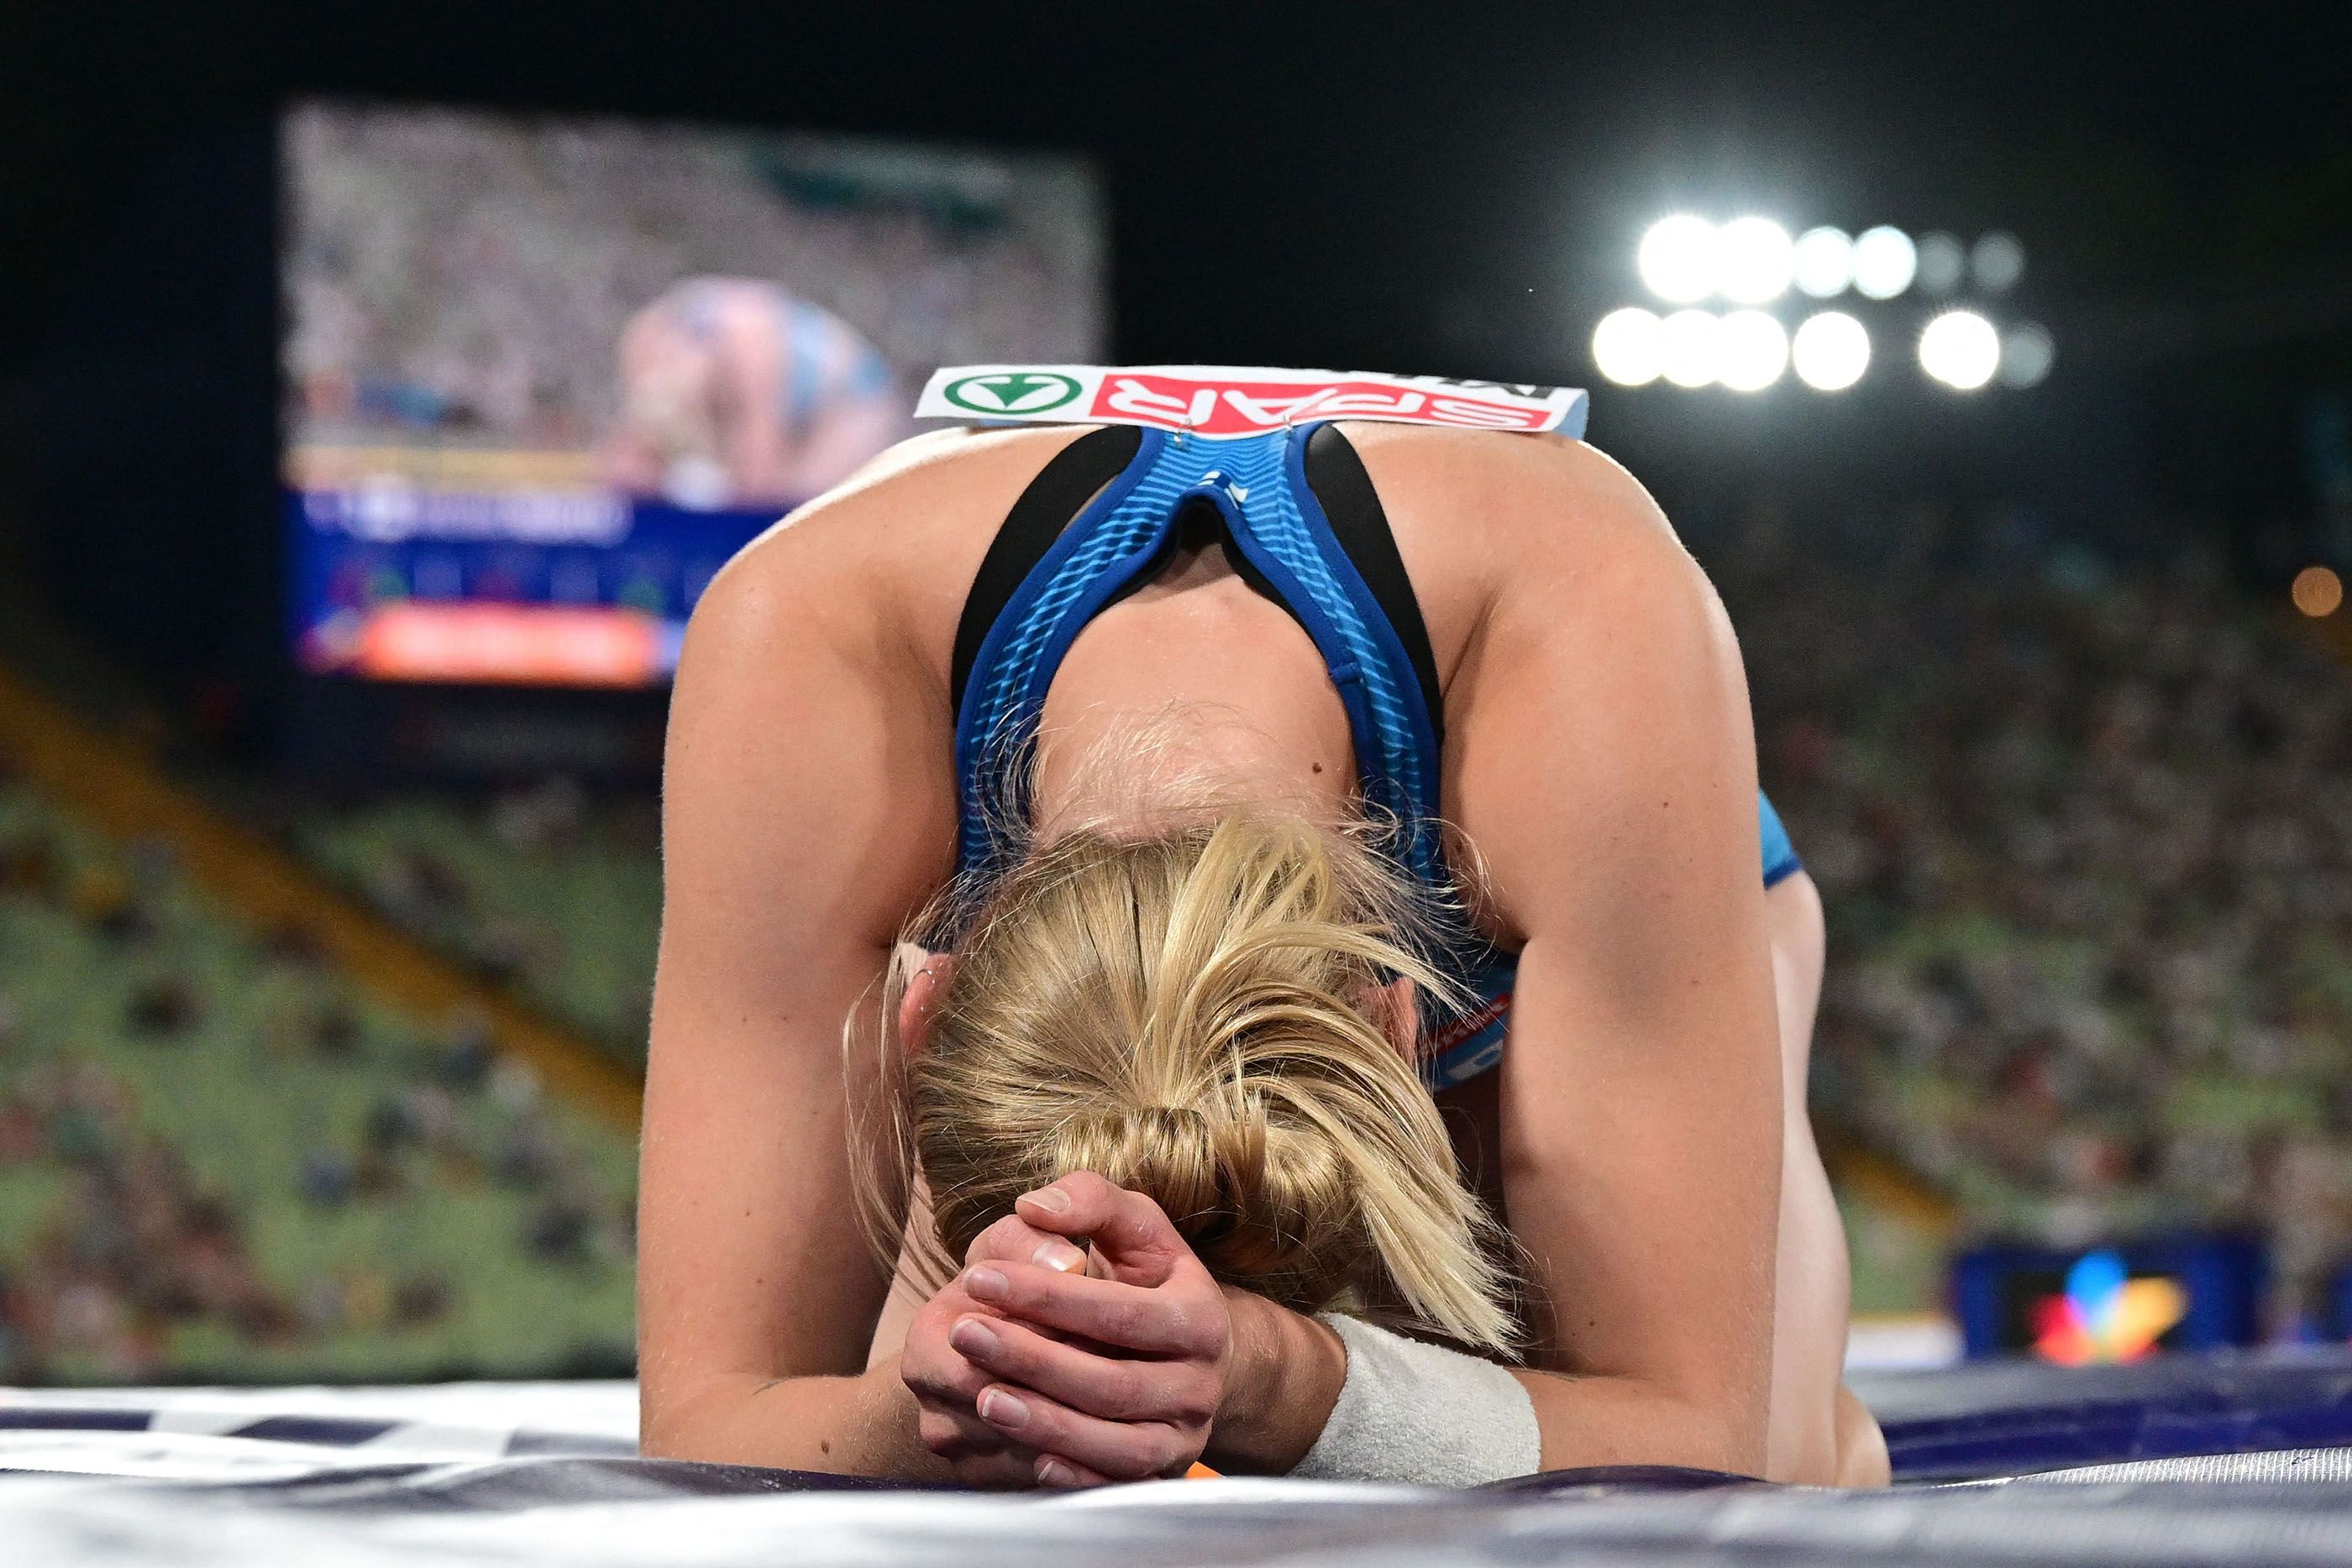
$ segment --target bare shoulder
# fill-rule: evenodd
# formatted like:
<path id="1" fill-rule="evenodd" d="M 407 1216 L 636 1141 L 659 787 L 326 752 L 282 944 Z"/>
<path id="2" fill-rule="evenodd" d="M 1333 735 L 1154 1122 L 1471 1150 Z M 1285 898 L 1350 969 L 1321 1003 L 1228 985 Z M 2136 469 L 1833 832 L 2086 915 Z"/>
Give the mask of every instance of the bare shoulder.
<path id="1" fill-rule="evenodd" d="M 1394 479 L 1413 488 L 1432 487 L 1451 497 L 1452 525 L 1489 546 L 1514 550 L 1534 549 L 1547 559 L 1582 549 L 1635 542 L 1628 535 L 1649 535 L 1670 541 L 1673 534 L 1656 503 L 1626 468 L 1588 443 L 1549 434 L 1388 427 L 1379 436 L 1357 436 L 1357 444 L 1382 452 L 1392 444 L 1399 449 L 1383 465 Z"/>
<path id="2" fill-rule="evenodd" d="M 1646 491 L 1620 464 L 1581 444 L 1478 434 L 1462 443 L 1459 527 L 1475 544 L 1489 582 L 1486 607 L 1446 697 L 1445 798 L 1462 862 L 1486 868 L 1479 917 L 1499 939 L 1517 944 L 1586 917 L 1576 912 L 1596 889 L 1654 886 L 1664 856 L 1721 874 L 1727 888 L 1754 887 L 1754 769 L 1745 677 L 1729 622 L 1711 585 Z M 1661 837 L 1653 830 L 1665 818 L 1691 829 L 1687 842 Z M 1746 834 L 1745 862 L 1731 852 Z M 1727 870 L 1745 865 L 1745 883 Z"/>
<path id="3" fill-rule="evenodd" d="M 1499 655 L 1545 650 L 1574 659 L 1603 659 L 1666 670 L 1685 664 L 1714 665 L 1738 658 L 1729 623 L 1711 582 L 1679 538 L 1655 499 L 1626 467 L 1588 444 L 1556 438 L 1520 439 L 1485 526 L 1492 531 L 1492 559 L 1511 563 L 1496 591 L 1488 630 Z"/>
<path id="4" fill-rule="evenodd" d="M 952 869 L 956 814 L 948 664 L 963 596 L 1003 512 L 1064 434 L 1045 431 L 920 438 L 778 523 L 740 552 L 706 590 L 688 626 L 670 710 L 664 786 L 666 906 L 709 911 L 718 934 L 679 914 L 664 929 L 705 930 L 713 951 L 733 951 L 742 931 L 757 932 L 761 957 L 745 970 L 768 975 L 777 954 L 856 949 L 837 963 L 855 967 L 935 893 Z"/>
<path id="5" fill-rule="evenodd" d="M 688 625 L 670 710 L 664 789 L 666 886 L 670 906 L 731 912 L 715 933 L 681 913 L 679 932 L 705 931 L 708 951 L 733 952 L 737 929 L 758 931 L 762 954 L 834 954 L 827 963 L 859 964 L 931 895 L 951 869 L 955 809 L 946 655 L 960 601 L 1002 509 L 1038 465 L 1038 453 L 982 436 L 921 437 L 776 524 L 740 552 L 705 591 Z"/>
<path id="6" fill-rule="evenodd" d="M 1518 439 L 1489 520 L 1496 558 L 1513 562 L 1516 569 L 1504 586 L 1504 606 L 1518 605 L 1536 616 L 1558 609 L 1561 593 L 1576 592 L 1583 611 L 1606 625 L 1614 621 L 1718 611 L 1711 586 L 1653 496 L 1625 466 L 1587 443 L 1552 436 Z"/>
<path id="7" fill-rule="evenodd" d="M 1712 591 L 1653 497 L 1625 467 L 1587 443 L 1559 436 L 1363 424 L 1349 428 L 1396 528 L 1417 585 L 1427 580 L 1476 603 L 1475 625 L 1481 638 L 1519 623 L 1531 631 L 1558 625 L 1561 610 L 1573 602 L 1581 627 L 1598 629 L 1650 616 L 1666 601 L 1712 602 Z"/>
<path id="8" fill-rule="evenodd" d="M 789 514 L 737 553 L 707 590 L 690 622 L 686 658 L 693 663 L 698 648 L 820 642 L 838 656 L 910 657 L 923 669 L 943 662 L 961 599 L 996 528 L 1013 499 L 1073 433 L 1061 429 L 1032 428 L 1008 431 L 950 430 L 924 434 L 896 444 L 842 484 Z"/>

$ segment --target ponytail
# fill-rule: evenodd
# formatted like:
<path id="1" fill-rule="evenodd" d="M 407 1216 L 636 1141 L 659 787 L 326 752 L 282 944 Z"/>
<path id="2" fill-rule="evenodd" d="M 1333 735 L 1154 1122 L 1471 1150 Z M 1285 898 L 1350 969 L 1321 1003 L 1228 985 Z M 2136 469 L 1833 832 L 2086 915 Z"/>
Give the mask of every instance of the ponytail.
<path id="1" fill-rule="evenodd" d="M 1051 841 L 1003 876 L 970 921 L 924 1050 L 901 1062 L 894 1087 L 901 1148 L 929 1180 L 938 1245 L 955 1259 L 1023 1193 L 1081 1167 L 1155 1199 L 1216 1278 L 1305 1312 L 1339 1306 L 1492 1351 L 1507 1351 L 1512 1334 L 1500 1229 L 1462 1181 L 1443 1124 L 1413 1067 L 1376 1021 L 1379 988 L 1402 977 L 1444 1004 L 1457 993 L 1415 950 L 1414 891 L 1364 838 L 1285 815 L 1233 812 L 1159 836 L 1134 840 L 1083 829 Z M 886 1020 L 905 988 L 903 959 L 886 990 Z"/>

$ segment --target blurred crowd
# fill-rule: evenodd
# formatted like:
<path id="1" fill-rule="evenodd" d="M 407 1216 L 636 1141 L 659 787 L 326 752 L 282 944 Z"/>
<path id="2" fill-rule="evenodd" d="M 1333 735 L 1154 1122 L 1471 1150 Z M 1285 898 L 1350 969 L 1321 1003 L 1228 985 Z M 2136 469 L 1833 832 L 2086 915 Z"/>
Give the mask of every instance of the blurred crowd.
<path id="1" fill-rule="evenodd" d="M 1832 942 L 1816 1051 L 1815 1106 L 1955 1194 L 1970 1225 L 2071 1246 L 2115 1231 L 2242 1225 L 2271 1233 L 2290 1310 L 2313 1310 L 2321 1273 L 2352 1251 L 2352 665 L 2324 628 L 2275 603 L 2250 603 L 2195 549 L 2120 569 L 2078 549 L 1984 549 L 1984 519 L 1904 518 L 1855 560 L 1764 514 L 1706 558 L 1738 625 L 1756 706 L 1761 770 L 1826 901 Z"/>
<path id="2" fill-rule="evenodd" d="M 2327 625 L 2247 598 L 2194 552 L 2124 566 L 2065 546 L 1986 550 L 1983 519 L 1902 518 L 1861 540 L 1759 513 L 1694 543 L 1733 612 L 1750 678 L 1763 776 L 1825 898 L 1832 938 L 1811 1090 L 1819 1113 L 1955 1197 L 1969 1228 L 2064 1244 L 2182 1226 L 2250 1227 L 2271 1238 L 2289 1309 L 2313 1309 L 2319 1279 L 2352 1254 L 2352 673 Z M 248 932 L 194 894 L 161 849 L 83 836 L 0 769 L 0 1378 L 386 1375 L 462 1366 L 510 1373 L 627 1354 L 631 1158 L 626 1138 L 555 1104 L 463 1014 L 429 1028 L 381 1012 L 293 932 Z M 298 848 L 389 920 L 631 1061 L 643 1052 L 660 895 L 656 802 L 554 779 L 499 792 L 302 800 L 286 828 Z"/>
<path id="3" fill-rule="evenodd" d="M 194 893 L 159 846 L 116 847 L 83 833 L 0 768 L 0 1382 L 515 1375 L 625 1365 L 631 1334 L 632 1174 L 629 1139 L 545 1098 L 529 1070 L 496 1055 L 482 1019 L 462 1012 L 434 1031 L 382 1012 L 328 967 L 299 931 L 252 932 Z"/>
<path id="4" fill-rule="evenodd" d="M 284 826 L 305 856 L 354 890 L 384 919 L 464 962 L 632 1063 L 642 1062 L 646 1035 L 660 900 L 657 810 L 645 793 L 594 796 L 570 779 L 560 776 L 482 795 L 413 792 L 339 803 L 313 800 L 297 805 Z"/>
<path id="5" fill-rule="evenodd" d="M 296 440 L 331 440 L 431 430 L 496 444 L 583 450 L 606 429 L 616 408 L 616 353 L 625 323 L 681 278 L 704 275 L 768 279 L 849 323 L 887 360 L 908 398 L 935 366 L 972 361 L 1087 359 L 1104 334 L 1101 221 L 1090 176 L 1070 161 L 927 152 L 791 135 L 750 136 L 620 122 L 538 121 L 452 110 L 309 106 L 289 119 L 287 382 Z"/>

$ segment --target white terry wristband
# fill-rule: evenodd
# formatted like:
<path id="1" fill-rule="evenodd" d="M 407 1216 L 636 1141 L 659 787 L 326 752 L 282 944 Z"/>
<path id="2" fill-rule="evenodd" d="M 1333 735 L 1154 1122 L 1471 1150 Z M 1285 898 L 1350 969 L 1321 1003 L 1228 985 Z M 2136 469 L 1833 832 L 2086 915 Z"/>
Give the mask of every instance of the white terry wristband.
<path id="1" fill-rule="evenodd" d="M 1341 1314 L 1318 1314 L 1343 1342 L 1348 1364 L 1341 1391 L 1319 1437 L 1290 1474 L 1297 1478 L 1376 1480 L 1464 1487 L 1533 1473 L 1540 1467 L 1540 1437 L 1531 1397 L 1517 1378 L 1502 1366 L 1444 1347 L 1405 1338 Z"/>

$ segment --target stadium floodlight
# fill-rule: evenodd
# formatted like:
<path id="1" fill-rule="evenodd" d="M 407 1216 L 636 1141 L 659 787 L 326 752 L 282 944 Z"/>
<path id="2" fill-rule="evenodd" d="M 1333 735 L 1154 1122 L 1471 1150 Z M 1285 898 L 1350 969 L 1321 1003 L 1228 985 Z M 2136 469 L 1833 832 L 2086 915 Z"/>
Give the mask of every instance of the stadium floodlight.
<path id="1" fill-rule="evenodd" d="M 1853 241 L 1843 231 L 1832 226 L 1816 226 L 1799 236 L 1793 244 L 1793 281 L 1801 291 L 1815 298 L 1833 298 L 1851 286 L 1853 275 Z"/>
<path id="2" fill-rule="evenodd" d="M 1713 225 L 1695 215 L 1678 214 L 1660 220 L 1644 233 L 1637 252 L 1637 269 L 1644 286 L 1659 298 L 1680 305 L 1705 299 L 1716 286 L 1717 232 Z"/>
<path id="3" fill-rule="evenodd" d="M 1729 300 L 1747 305 L 1760 305 L 1777 298 L 1789 289 L 1794 268 L 1794 245 L 1786 228 L 1769 219 L 1749 215 L 1727 223 L 1716 235 L 1715 286 Z"/>
<path id="4" fill-rule="evenodd" d="M 2054 360 L 2054 344 L 2048 330 L 2036 323 L 2024 322 L 2001 334 L 1997 377 L 2003 386 L 2021 389 L 2034 386 L 2047 377 Z"/>
<path id="5" fill-rule="evenodd" d="M 1823 311 L 1810 318 L 1799 326 L 1790 346 L 1795 375 L 1808 386 L 1822 392 L 1842 392 L 1857 382 L 1869 364 L 1870 339 L 1860 320 L 1841 311 Z"/>
<path id="6" fill-rule="evenodd" d="M 1855 239 L 1853 256 L 1853 286 L 1860 294 L 1874 300 L 1895 298 L 1911 286 L 1916 267 L 1916 249 L 1909 236 L 1897 227 L 1882 225 L 1865 231 Z"/>
<path id="7" fill-rule="evenodd" d="M 1939 298 L 1956 292 L 1965 279 L 1968 269 L 1968 249 L 1958 238 L 1949 233 L 1935 231 L 1922 235 L 1916 243 L 1915 284 L 1924 294 Z"/>
<path id="8" fill-rule="evenodd" d="M 2338 574 L 2326 565 L 2311 565 L 2297 573 L 2291 585 L 2291 598 L 2296 608 L 2308 617 L 2318 619 L 2332 615 L 2343 603 L 2345 595 L 2344 585 Z"/>
<path id="9" fill-rule="evenodd" d="M 2005 231 L 1991 231 L 1978 238 L 1971 251 L 1971 267 L 1976 286 L 1988 293 L 2000 294 L 2014 287 L 2021 277 L 2025 264 L 2024 247 L 2017 236 Z"/>
<path id="10" fill-rule="evenodd" d="M 1716 381 L 1719 372 L 1720 319 L 1701 309 L 1684 309 L 1667 316 L 1662 324 L 1663 373 L 1669 382 L 1685 388 L 1701 388 Z"/>
<path id="11" fill-rule="evenodd" d="M 1790 352 L 1789 335 L 1775 318 L 1764 310 L 1749 308 L 1730 312 L 1719 324 L 1717 342 L 1717 379 L 1727 389 L 1745 392 L 1760 391 L 1779 380 L 1788 366 Z"/>
<path id="12" fill-rule="evenodd" d="M 1630 306 L 1609 313 L 1601 319 L 1593 333 L 1591 347 L 1594 361 L 1604 377 L 1619 385 L 1640 386 L 1656 380 L 1664 366 L 1664 321 L 1652 311 Z"/>
<path id="13" fill-rule="evenodd" d="M 1923 330 L 1918 345 L 1919 364 L 1931 378 L 1958 390 L 1971 391 L 1982 388 L 1994 376 L 2000 356 L 2000 337 L 1989 319 L 1970 310 L 1952 310 L 1934 318 Z"/>

